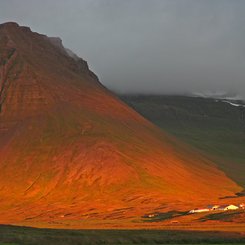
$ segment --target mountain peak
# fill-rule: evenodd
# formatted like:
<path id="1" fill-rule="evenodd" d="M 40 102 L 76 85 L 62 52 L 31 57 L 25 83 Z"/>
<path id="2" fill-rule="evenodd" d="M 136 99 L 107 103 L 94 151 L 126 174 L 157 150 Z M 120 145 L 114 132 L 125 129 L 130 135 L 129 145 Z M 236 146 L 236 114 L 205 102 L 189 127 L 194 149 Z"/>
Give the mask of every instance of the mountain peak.
<path id="1" fill-rule="evenodd" d="M 60 38 L 56 37 L 50 37 L 34 32 L 28 27 L 23 27 L 14 22 L 8 22 L 1 25 L 0 30 L 0 115 L 8 115 L 20 117 L 34 113 L 39 113 L 54 103 L 59 104 L 62 100 L 69 101 L 76 96 L 71 94 L 82 93 L 81 87 L 94 86 L 101 86 L 96 75 L 89 69 L 87 62 L 80 58 L 64 47 Z M 75 81 L 73 87 L 72 92 L 70 85 L 71 81 Z M 59 85 L 60 90 L 53 89 Z M 62 83 L 63 80 L 70 81 L 66 83 Z M 55 76 L 55 80 L 50 78 Z"/>
<path id="2" fill-rule="evenodd" d="M 27 31 L 31 32 L 31 31 L 30 27 L 25 26 L 21 26 L 17 23 L 15 22 L 7 22 L 0 24 L 0 29 L 3 28 L 9 30 L 18 30 Z"/>
<path id="3" fill-rule="evenodd" d="M 20 27 L 18 23 L 14 22 L 7 22 L 0 24 L 0 27 L 10 28 L 14 28 L 12 27 L 16 28 Z"/>

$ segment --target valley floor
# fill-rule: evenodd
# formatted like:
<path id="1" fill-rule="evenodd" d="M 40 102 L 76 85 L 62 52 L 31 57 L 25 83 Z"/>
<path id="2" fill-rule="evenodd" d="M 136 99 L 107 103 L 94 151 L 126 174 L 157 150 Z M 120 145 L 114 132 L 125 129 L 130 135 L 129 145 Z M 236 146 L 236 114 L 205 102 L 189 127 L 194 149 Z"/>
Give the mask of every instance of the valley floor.
<path id="1" fill-rule="evenodd" d="M 61 245 L 80 244 L 84 245 L 89 244 L 245 244 L 245 237 L 244 233 L 231 231 L 229 232 L 205 231 L 191 231 L 169 230 L 95 230 L 69 230 L 47 229 L 41 229 L 24 227 L 8 226 L 0 226 L 0 245 L 37 245 L 50 244 L 54 245 L 58 244 Z"/>

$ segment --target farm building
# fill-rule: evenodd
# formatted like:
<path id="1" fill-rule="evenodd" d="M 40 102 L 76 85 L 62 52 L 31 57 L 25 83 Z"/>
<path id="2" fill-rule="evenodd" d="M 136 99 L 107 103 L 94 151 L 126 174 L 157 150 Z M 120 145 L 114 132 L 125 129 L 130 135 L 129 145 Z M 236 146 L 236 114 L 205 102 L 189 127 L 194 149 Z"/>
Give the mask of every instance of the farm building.
<path id="1" fill-rule="evenodd" d="M 228 211 L 226 210 L 235 210 L 239 209 L 239 207 L 234 205 L 223 205 L 221 206 L 216 210 Z"/>
<path id="2" fill-rule="evenodd" d="M 242 209 L 245 209 L 245 204 L 243 203 L 242 203 L 238 206 Z"/>
<path id="3" fill-rule="evenodd" d="M 218 205 L 208 205 L 207 209 L 208 208 L 211 212 L 213 209 L 213 211 L 218 209 L 220 206 Z"/>
<path id="4" fill-rule="evenodd" d="M 203 209 L 201 209 L 195 208 L 197 209 L 190 210 L 189 213 L 199 213 L 211 211 L 207 208 Z"/>

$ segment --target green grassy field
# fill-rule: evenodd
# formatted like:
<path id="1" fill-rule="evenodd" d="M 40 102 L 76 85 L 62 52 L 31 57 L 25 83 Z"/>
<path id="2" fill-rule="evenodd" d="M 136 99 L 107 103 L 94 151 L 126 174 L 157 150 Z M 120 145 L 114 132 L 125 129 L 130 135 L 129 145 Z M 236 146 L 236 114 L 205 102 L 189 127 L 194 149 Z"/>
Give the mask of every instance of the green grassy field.
<path id="1" fill-rule="evenodd" d="M 0 226 L 0 245 L 6 244 L 17 245 L 45 245 L 76 245 L 83 244 L 81 245 L 92 244 L 245 244 L 245 237 L 239 233 L 231 232 L 226 233 L 222 232 L 178 231 L 173 230 L 169 231 L 163 230 L 63 230 L 41 229 L 23 227 L 7 226 Z"/>
<path id="2" fill-rule="evenodd" d="M 245 179 L 244 175 L 245 171 L 245 122 L 242 118 L 241 109 L 226 103 L 212 99 L 199 98 L 180 96 L 164 96 L 142 95 L 138 96 L 134 95 L 125 95 L 120 98 L 141 114 L 148 119 L 166 131 L 199 150 L 202 153 L 214 160 L 223 171 L 230 177 L 245 188 Z"/>

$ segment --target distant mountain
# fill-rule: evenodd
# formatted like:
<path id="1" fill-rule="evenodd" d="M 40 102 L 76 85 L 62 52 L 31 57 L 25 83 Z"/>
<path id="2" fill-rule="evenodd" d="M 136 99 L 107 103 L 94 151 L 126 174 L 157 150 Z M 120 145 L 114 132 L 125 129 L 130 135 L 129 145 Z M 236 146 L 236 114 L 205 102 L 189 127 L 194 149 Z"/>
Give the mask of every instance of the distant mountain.
<path id="1" fill-rule="evenodd" d="M 230 179 L 211 161 L 162 131 L 145 119 L 124 103 L 102 85 L 83 59 L 73 55 L 63 47 L 61 40 L 32 32 L 29 27 L 22 27 L 15 23 L 0 24 L 0 184 L 0 223 L 16 224 L 47 227 L 82 227 L 92 222 L 92 227 L 107 223 L 119 228 L 122 223 L 131 223 L 136 227 L 141 224 L 140 217 L 146 213 L 164 209 L 171 210 L 176 209 L 187 210 L 195 205 L 214 202 L 225 196 L 232 196 L 243 189 Z"/>
<path id="2" fill-rule="evenodd" d="M 120 97 L 138 112 L 163 129 L 180 139 L 193 146 L 209 157 L 214 160 L 223 171 L 234 180 L 240 184 L 245 188 L 245 160 L 245 106 L 243 101 L 230 100 L 222 98 L 211 98 L 194 96 L 154 95 L 125 95 Z"/>

